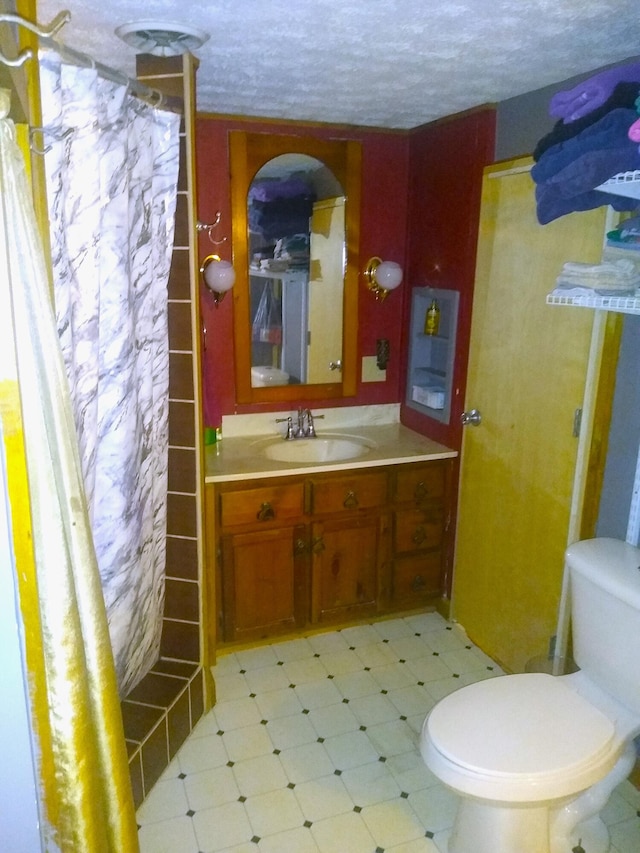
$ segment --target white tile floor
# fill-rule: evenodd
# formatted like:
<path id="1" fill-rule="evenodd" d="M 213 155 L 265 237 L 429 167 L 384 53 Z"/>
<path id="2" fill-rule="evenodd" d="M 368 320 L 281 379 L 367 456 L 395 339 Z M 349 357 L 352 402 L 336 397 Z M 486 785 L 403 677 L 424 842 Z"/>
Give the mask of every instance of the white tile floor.
<path id="1" fill-rule="evenodd" d="M 424 717 L 435 702 L 459 686 L 501 673 L 498 667 L 466 638 L 463 632 L 433 612 L 320 634 L 221 656 L 214 670 L 218 696 L 217 705 L 198 725 L 138 811 L 141 853 L 368 853 L 445 853 L 456 804 L 455 797 L 425 768 L 418 751 L 418 736 Z M 640 793 L 627 781 L 616 790 L 604 813 L 612 835 L 612 853 L 640 852 Z"/>

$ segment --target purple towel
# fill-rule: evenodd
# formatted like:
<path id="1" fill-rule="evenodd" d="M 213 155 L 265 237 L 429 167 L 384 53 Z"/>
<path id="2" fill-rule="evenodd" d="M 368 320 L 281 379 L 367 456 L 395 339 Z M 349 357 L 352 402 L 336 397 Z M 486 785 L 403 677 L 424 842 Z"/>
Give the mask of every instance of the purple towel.
<path id="1" fill-rule="evenodd" d="M 640 154 L 637 144 L 620 148 L 592 151 L 587 152 L 578 158 L 551 178 L 549 182 L 557 186 L 561 195 L 567 198 L 578 195 L 594 189 L 618 173 L 640 169 Z"/>
<path id="2" fill-rule="evenodd" d="M 566 124 L 561 120 L 557 121 L 552 130 L 537 143 L 533 153 L 533 160 L 538 161 L 545 152 L 552 147 L 562 143 L 584 131 L 585 129 L 599 121 L 608 113 L 617 108 L 635 108 L 635 103 L 640 93 L 640 83 L 622 82 L 617 85 L 609 99 L 601 106 L 582 118 Z"/>
<path id="3" fill-rule="evenodd" d="M 313 190 L 307 182 L 301 179 L 295 178 L 288 178 L 290 179 L 257 181 L 251 184 L 248 196 L 250 201 L 257 201 L 265 203 L 280 199 L 294 198 L 297 196 L 308 196 L 312 194 Z"/>
<path id="4" fill-rule="evenodd" d="M 549 180 L 556 174 L 589 151 L 628 148 L 630 152 L 637 153 L 637 145 L 628 138 L 628 130 L 637 118 L 636 110 L 619 108 L 611 111 L 596 123 L 584 129 L 580 134 L 548 149 L 533 167 L 531 173 L 533 179 L 537 184 Z M 611 177 L 615 173 L 614 169 L 607 177 Z"/>
<path id="5" fill-rule="evenodd" d="M 556 93 L 551 99 L 549 111 L 551 116 L 563 119 L 566 124 L 586 115 L 603 104 L 610 97 L 617 83 L 625 81 L 640 83 L 640 63 L 632 63 L 603 71 L 580 83 L 572 89 Z"/>
<path id="6" fill-rule="evenodd" d="M 636 210 L 640 205 L 638 200 L 594 190 L 589 191 L 577 196 L 566 198 L 560 194 L 557 185 L 549 184 L 541 184 L 536 186 L 535 192 L 537 207 L 537 217 L 540 224 L 544 225 L 562 216 L 573 212 L 589 210 L 608 204 L 618 211 Z"/>

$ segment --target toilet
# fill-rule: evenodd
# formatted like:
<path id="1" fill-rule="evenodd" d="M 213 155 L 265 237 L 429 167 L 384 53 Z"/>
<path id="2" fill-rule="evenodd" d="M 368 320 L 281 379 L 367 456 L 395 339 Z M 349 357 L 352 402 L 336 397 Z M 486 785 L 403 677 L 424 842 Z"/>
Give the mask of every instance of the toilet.
<path id="1" fill-rule="evenodd" d="M 288 384 L 290 378 L 288 373 L 276 367 L 261 365 L 263 366 L 251 366 L 251 381 L 252 387 L 268 387 L 278 385 L 284 385 Z"/>
<path id="2" fill-rule="evenodd" d="M 599 814 L 615 787 L 628 776 L 637 758 L 633 739 L 640 733 L 640 549 L 614 539 L 598 538 L 575 543 L 566 550 L 566 568 L 570 582 L 573 654 L 580 671 L 562 676 L 534 673 L 500 676 L 461 688 L 437 703 L 424 721 L 420 742 L 421 754 L 428 768 L 460 798 L 448 849 L 450 853 L 603 853 L 609 849 L 608 832 Z"/>

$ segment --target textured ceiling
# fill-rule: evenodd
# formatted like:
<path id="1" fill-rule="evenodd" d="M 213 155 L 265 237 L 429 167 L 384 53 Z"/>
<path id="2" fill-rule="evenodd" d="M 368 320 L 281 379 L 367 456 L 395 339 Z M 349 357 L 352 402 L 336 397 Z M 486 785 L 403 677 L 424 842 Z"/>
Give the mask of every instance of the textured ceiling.
<path id="1" fill-rule="evenodd" d="M 195 52 L 201 62 L 197 79 L 197 104 L 199 111 L 333 122 L 395 128 L 409 128 L 483 103 L 500 101 L 640 54 L 640 18 L 637 0 L 138 0 L 62 0 L 40 0 L 38 18 L 46 24 L 64 7 L 73 15 L 57 37 L 69 46 L 94 56 L 97 60 L 133 75 L 135 67 L 134 51 L 113 34 L 117 26 L 134 21 L 182 22 L 209 32 L 210 40 Z"/>

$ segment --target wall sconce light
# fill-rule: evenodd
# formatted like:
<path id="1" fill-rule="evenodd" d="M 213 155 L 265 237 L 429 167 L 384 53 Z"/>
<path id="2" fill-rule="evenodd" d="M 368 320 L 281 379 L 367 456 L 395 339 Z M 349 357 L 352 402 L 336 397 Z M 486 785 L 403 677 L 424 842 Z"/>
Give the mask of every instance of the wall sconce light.
<path id="1" fill-rule="evenodd" d="M 229 261 L 223 260 L 217 254 L 207 255 L 200 267 L 200 272 L 206 285 L 213 294 L 216 307 L 222 300 L 227 292 L 232 288 L 235 281 L 235 272 L 233 266 Z"/>
<path id="2" fill-rule="evenodd" d="M 378 257 L 373 257 L 369 261 L 364 271 L 364 275 L 367 287 L 371 290 L 377 300 L 383 301 L 391 290 L 395 289 L 400 285 L 403 275 L 403 271 L 401 267 L 398 263 L 390 261 L 383 261 Z"/>

